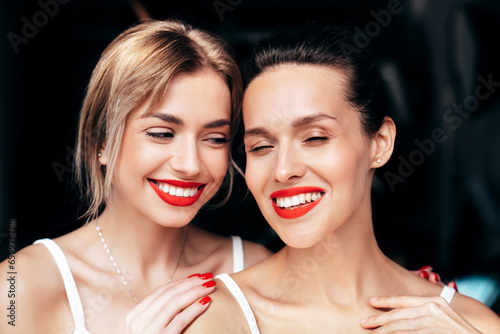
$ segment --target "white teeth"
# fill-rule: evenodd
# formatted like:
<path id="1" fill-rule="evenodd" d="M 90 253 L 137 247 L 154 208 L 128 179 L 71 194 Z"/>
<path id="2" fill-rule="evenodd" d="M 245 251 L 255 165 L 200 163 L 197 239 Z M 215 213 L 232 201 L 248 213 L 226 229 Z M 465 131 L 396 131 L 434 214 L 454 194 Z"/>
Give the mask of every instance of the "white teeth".
<path id="1" fill-rule="evenodd" d="M 197 187 L 193 188 L 186 188 L 176 187 L 171 185 L 159 183 L 157 183 L 158 188 L 164 192 L 174 196 L 181 197 L 193 197 L 198 192 L 198 188 Z"/>
<path id="2" fill-rule="evenodd" d="M 304 194 L 300 194 L 299 196 L 299 200 L 301 204 L 305 204 L 306 201 L 305 196 Z"/>
<path id="3" fill-rule="evenodd" d="M 319 192 L 313 192 L 309 193 L 304 193 L 297 195 L 289 197 L 275 198 L 275 202 L 278 207 L 283 208 L 288 208 L 290 207 L 315 201 L 322 197 L 322 194 Z"/>

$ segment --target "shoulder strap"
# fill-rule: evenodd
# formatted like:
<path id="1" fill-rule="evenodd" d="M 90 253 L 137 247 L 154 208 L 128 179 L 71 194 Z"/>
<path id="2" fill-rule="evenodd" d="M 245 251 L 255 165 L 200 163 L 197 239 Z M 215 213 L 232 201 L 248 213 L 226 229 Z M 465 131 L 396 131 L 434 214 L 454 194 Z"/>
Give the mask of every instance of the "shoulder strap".
<path id="1" fill-rule="evenodd" d="M 244 269 L 244 253 L 242 239 L 238 236 L 231 236 L 233 243 L 233 273 L 236 273 Z"/>
<path id="2" fill-rule="evenodd" d="M 34 244 L 42 244 L 46 246 L 51 253 L 58 267 L 64 282 L 65 289 L 75 324 L 75 333 L 87 333 L 85 325 L 85 318 L 82 304 L 75 282 L 65 255 L 59 246 L 52 239 L 41 239 L 34 242 Z"/>
<path id="3" fill-rule="evenodd" d="M 448 286 L 444 286 L 442 291 L 440 295 L 443 298 L 449 303 L 450 305 L 453 298 L 456 290 Z"/>
<path id="4" fill-rule="evenodd" d="M 239 287 L 233 279 L 227 274 L 221 274 L 216 276 L 216 278 L 220 279 L 226 286 L 230 292 L 234 297 L 240 306 L 242 310 L 247 321 L 249 327 L 252 334 L 260 334 L 260 331 L 257 325 L 256 319 L 252 310 L 248 302 L 243 293 Z"/>

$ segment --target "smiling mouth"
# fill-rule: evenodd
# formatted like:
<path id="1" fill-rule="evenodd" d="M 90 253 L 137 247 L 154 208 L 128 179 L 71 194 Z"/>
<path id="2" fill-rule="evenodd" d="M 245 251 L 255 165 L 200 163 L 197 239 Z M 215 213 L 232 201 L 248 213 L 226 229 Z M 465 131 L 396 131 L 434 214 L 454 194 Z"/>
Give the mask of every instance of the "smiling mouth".
<path id="1" fill-rule="evenodd" d="M 185 187 L 175 186 L 171 184 L 165 182 L 157 181 L 159 180 L 148 179 L 149 181 L 153 183 L 163 192 L 172 196 L 179 197 L 194 197 L 205 185 L 206 184 L 199 185 L 201 186 L 191 187 Z"/>
<path id="2" fill-rule="evenodd" d="M 186 182 L 178 180 L 158 180 L 148 179 L 150 185 L 154 191 L 162 201 L 170 205 L 177 206 L 191 206 L 199 199 L 205 188 L 206 184 L 194 182 Z"/>
<path id="3" fill-rule="evenodd" d="M 306 214 L 310 211 L 324 198 L 325 190 L 317 187 L 295 187 L 293 188 L 285 189 L 274 192 L 270 195 L 272 205 L 275 211 L 281 218 L 288 219 L 294 219 L 302 216 Z"/>
<path id="4" fill-rule="evenodd" d="M 324 192 L 310 192 L 288 197 L 277 197 L 272 199 L 278 208 L 283 209 L 287 209 L 292 210 L 306 205 L 320 199 L 324 194 Z"/>

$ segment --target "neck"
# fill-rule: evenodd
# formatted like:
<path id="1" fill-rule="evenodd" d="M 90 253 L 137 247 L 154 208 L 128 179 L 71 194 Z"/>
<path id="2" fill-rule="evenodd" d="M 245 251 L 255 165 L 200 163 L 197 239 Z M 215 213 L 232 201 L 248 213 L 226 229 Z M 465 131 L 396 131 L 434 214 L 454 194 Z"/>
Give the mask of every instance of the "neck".
<path id="1" fill-rule="evenodd" d="M 286 245 L 273 259 L 274 272 L 280 271 L 282 275 L 276 275 L 281 282 L 279 283 L 283 290 L 294 294 L 291 298 L 297 300 L 310 300 L 311 296 L 324 302 L 356 307 L 361 304 L 366 305 L 369 298 L 381 293 L 381 288 L 389 276 L 395 275 L 400 269 L 382 253 L 377 244 L 373 230 L 371 216 L 371 207 L 369 203 L 365 206 L 339 228 L 311 247 L 307 248 L 293 248 Z"/>
<path id="2" fill-rule="evenodd" d="M 96 221 L 102 233 L 104 239 L 118 267 L 129 283 L 136 294 L 140 292 L 136 285 L 144 286 L 146 291 L 151 290 L 161 284 L 165 284 L 174 272 L 187 236 L 188 226 L 176 228 L 162 226 L 150 220 L 133 210 L 122 206 L 117 206 L 110 202 L 105 210 Z M 96 239 L 100 239 L 96 230 Z M 103 247 L 103 256 L 107 256 Z"/>

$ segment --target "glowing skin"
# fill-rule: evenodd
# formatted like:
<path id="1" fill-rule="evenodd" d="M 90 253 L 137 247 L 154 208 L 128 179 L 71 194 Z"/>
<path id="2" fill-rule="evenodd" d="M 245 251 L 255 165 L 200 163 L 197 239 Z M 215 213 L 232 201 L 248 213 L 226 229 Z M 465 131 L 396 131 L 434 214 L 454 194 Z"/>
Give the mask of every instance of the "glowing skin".
<path id="1" fill-rule="evenodd" d="M 193 219 L 200 208 L 217 192 L 224 178 L 228 164 L 231 107 L 230 92 L 224 80 L 214 72 L 206 70 L 190 74 L 178 74 L 172 79 L 163 100 L 156 109 L 146 114 L 146 105 L 130 114 L 127 120 L 122 143 L 113 178 L 113 191 L 112 200 L 116 208 L 125 208 L 134 214 L 164 226 L 178 227 L 183 226 Z"/>
<path id="2" fill-rule="evenodd" d="M 345 99 L 343 89 L 346 79 L 342 71 L 322 66 L 282 65 L 259 76 L 251 82 L 245 94 L 243 108 L 245 131 L 245 147 L 247 154 L 246 181 L 267 221 L 288 245 L 298 248 L 310 247 L 332 233 L 340 231 L 344 224 L 351 224 L 356 221 L 356 215 L 367 214 L 358 208 L 370 206 L 362 204 L 368 197 L 372 175 L 371 162 L 375 147 L 362 132 L 359 114 Z M 297 199 L 289 197 L 290 201 L 294 201 L 297 214 L 287 214 L 288 199 L 276 199 L 275 192 L 285 190 L 293 192 L 295 187 L 314 187 L 321 197 L 310 203 L 297 203 Z M 307 210 L 301 209 L 306 206 L 313 206 Z M 285 209 L 276 208 L 281 204 Z"/>

